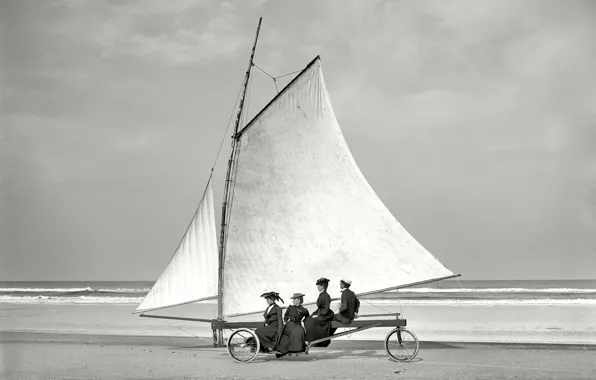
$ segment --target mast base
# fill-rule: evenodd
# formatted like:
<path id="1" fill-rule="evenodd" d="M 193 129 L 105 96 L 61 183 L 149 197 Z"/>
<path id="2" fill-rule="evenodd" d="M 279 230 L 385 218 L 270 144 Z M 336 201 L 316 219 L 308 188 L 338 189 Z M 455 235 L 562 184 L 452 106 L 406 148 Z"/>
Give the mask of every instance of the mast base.
<path id="1" fill-rule="evenodd" d="M 218 329 L 213 329 L 213 345 L 215 348 L 224 347 L 226 346 L 224 342 L 223 331 L 224 330 Z"/>

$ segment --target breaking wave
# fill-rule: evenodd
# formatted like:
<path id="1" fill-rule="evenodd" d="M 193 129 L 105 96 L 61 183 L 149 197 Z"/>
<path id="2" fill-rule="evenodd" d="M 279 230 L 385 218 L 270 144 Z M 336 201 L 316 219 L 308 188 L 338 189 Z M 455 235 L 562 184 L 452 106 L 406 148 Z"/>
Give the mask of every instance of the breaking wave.
<path id="1" fill-rule="evenodd" d="M 0 289 L 0 293 L 6 292 L 7 293 L 75 293 L 79 293 L 83 292 L 92 293 L 140 293 L 144 294 L 148 292 L 151 288 L 102 288 L 94 289 L 90 287 L 72 288 L 31 288 L 27 287 L 23 288 L 2 287 Z"/>
<path id="2" fill-rule="evenodd" d="M 370 300 L 369 303 L 376 304 L 397 304 L 442 305 L 488 305 L 486 306 L 495 305 L 596 305 L 596 299 L 493 299 L 489 300 L 475 299 L 470 300 L 462 299 L 436 299 L 432 300 L 392 299 L 379 299 L 377 300 Z"/>
<path id="3" fill-rule="evenodd" d="M 524 288 L 449 288 L 405 288 L 398 291 L 398 293 L 537 293 L 570 294 L 579 293 L 596 294 L 596 289 L 566 288 L 540 288 L 538 289 Z"/>
<path id="4" fill-rule="evenodd" d="M 480 306 L 484 305 L 488 306 L 493 305 L 596 305 L 596 299 L 492 299 L 488 300 L 476 299 L 400 299 L 376 299 L 374 300 L 363 300 L 364 304 L 419 305 L 476 305 Z M 73 304 L 138 304 L 143 301 L 143 297 L 97 297 L 91 296 L 69 297 L 47 296 L 12 296 L 0 295 L 0 302 L 11 303 L 44 304 L 60 304 L 64 305 Z M 200 303 L 215 303 L 214 299 L 209 301 L 203 301 Z"/>
<path id="5" fill-rule="evenodd" d="M 90 296 L 70 297 L 48 296 L 20 296 L 0 295 L 0 302 L 13 303 L 39 303 L 62 304 L 139 304 L 143 299 L 143 297 L 98 297 Z"/>
<path id="6" fill-rule="evenodd" d="M 592 304 L 596 302 L 596 282 L 592 281 L 575 284 L 555 281 L 548 284 L 540 283 L 528 284 L 510 283 L 500 287 L 494 286 L 494 282 L 481 283 L 477 286 L 427 287 L 414 287 L 360 297 L 366 302 L 391 303 L 397 302 L 413 304 L 484 304 L 488 305 L 509 304 Z M 0 283 L 0 303 L 50 303 L 73 304 L 139 304 L 152 286 L 153 282 L 100 282 L 96 283 L 90 282 L 67 283 L 63 282 L 23 282 L 19 283 Z"/>

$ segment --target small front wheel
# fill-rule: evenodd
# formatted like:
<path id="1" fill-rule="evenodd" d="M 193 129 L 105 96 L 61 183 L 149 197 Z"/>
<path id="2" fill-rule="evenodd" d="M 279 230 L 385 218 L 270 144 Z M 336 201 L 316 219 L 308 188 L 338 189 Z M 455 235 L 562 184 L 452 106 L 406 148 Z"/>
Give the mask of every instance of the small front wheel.
<path id="1" fill-rule="evenodd" d="M 260 349 L 260 344 L 258 338 L 254 332 L 248 329 L 238 329 L 232 333 L 227 342 L 227 349 L 229 354 L 236 362 L 249 363 L 257 357 Z"/>
<path id="2" fill-rule="evenodd" d="M 418 339 L 414 333 L 404 328 L 399 328 L 399 327 L 389 332 L 385 339 L 385 350 L 390 357 L 401 362 L 409 362 L 415 358 L 419 349 L 419 343 Z"/>

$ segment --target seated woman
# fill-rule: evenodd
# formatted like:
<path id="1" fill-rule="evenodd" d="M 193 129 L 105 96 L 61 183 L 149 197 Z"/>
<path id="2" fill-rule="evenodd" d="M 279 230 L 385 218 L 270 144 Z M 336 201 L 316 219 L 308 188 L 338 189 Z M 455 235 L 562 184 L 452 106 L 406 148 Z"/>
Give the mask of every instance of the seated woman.
<path id="1" fill-rule="evenodd" d="M 274 350 L 277 345 L 278 341 L 283 329 L 282 310 L 275 302 L 275 301 L 279 300 L 284 303 L 277 292 L 268 292 L 261 295 L 267 301 L 268 306 L 264 313 L 264 318 L 265 320 L 264 327 L 257 328 L 255 331 L 260 343 L 262 352 L 269 352 Z"/>
<path id="2" fill-rule="evenodd" d="M 304 322 L 306 330 L 306 340 L 311 342 L 331 335 L 332 320 L 334 316 L 334 312 L 330 308 L 331 298 L 326 291 L 329 283 L 329 279 L 321 278 L 315 282 L 320 293 L 316 304 L 318 309 L 308 318 Z M 331 341 L 329 340 L 312 345 L 315 347 L 328 347 Z"/>
<path id="3" fill-rule="evenodd" d="M 288 353 L 295 353 L 304 352 L 305 348 L 305 331 L 301 324 L 302 320 L 309 316 L 308 310 L 302 306 L 304 294 L 299 293 L 295 293 L 291 298 L 293 301 L 293 305 L 289 306 L 284 316 L 286 323 L 277 348 L 279 354 L 275 354 L 278 358 L 283 356 Z"/>

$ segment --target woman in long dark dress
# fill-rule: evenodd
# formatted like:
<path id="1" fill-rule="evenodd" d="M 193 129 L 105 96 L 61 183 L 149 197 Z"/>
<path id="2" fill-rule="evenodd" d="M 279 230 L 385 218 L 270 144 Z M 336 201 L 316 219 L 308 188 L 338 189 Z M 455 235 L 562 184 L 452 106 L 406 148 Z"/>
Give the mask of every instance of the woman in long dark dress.
<path id="1" fill-rule="evenodd" d="M 295 293 L 291 298 L 293 301 L 293 305 L 289 306 L 284 316 L 284 319 L 286 323 L 277 348 L 279 354 L 275 354 L 278 358 L 283 356 L 288 353 L 295 353 L 304 352 L 305 348 L 305 331 L 301 324 L 302 320 L 309 316 L 308 310 L 302 306 L 304 294 L 299 293 Z"/>
<path id="2" fill-rule="evenodd" d="M 280 300 L 283 304 L 284 303 L 277 292 L 270 292 L 260 295 L 266 299 L 268 306 L 264 313 L 265 322 L 263 327 L 259 327 L 255 331 L 260 343 L 262 352 L 269 352 L 274 350 L 281 335 L 283 327 L 282 310 L 274 301 Z"/>
<path id="3" fill-rule="evenodd" d="M 331 298 L 326 291 L 330 280 L 325 278 L 321 278 L 315 282 L 320 293 L 316 303 L 317 309 L 311 316 L 305 320 L 306 336 L 308 343 L 331 335 L 332 320 L 335 313 L 330 308 L 331 302 Z M 327 347 L 330 343 L 330 339 L 313 345 L 315 347 Z"/>

